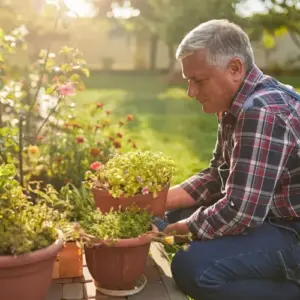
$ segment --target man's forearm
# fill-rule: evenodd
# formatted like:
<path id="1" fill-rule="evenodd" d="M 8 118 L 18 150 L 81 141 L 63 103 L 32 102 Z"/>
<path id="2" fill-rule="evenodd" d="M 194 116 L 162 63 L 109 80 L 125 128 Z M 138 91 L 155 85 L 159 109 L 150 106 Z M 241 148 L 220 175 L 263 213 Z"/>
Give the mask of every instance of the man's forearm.
<path id="1" fill-rule="evenodd" d="M 183 188 L 178 185 L 171 188 L 170 189 L 168 193 L 167 199 L 166 210 L 172 210 L 181 208 L 192 207 L 196 205 L 195 201 Z"/>

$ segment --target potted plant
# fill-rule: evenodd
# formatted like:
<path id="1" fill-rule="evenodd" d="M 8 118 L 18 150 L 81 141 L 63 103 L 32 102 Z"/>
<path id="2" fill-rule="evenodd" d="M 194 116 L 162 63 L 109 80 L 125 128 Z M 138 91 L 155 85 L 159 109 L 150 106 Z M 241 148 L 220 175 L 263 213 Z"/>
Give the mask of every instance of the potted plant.
<path id="1" fill-rule="evenodd" d="M 91 185 L 96 205 L 102 212 L 107 212 L 111 209 L 118 209 L 118 207 L 126 207 L 135 204 L 141 208 L 145 208 L 154 215 L 163 217 L 165 212 L 165 207 L 167 195 L 170 183 L 175 170 L 175 162 L 160 152 L 150 151 L 134 151 L 122 154 L 118 154 L 109 159 L 107 163 L 103 164 L 99 163 L 94 165 L 95 173 L 88 171 L 86 175 L 87 182 Z"/>
<path id="2" fill-rule="evenodd" d="M 19 183 L 15 179 L 15 168 L 13 164 L 0 165 L 0 231 L 0 299 L 10 300 L 23 299 L 40 300 L 45 298 L 52 279 L 52 271 L 56 256 L 63 244 L 63 240 L 59 235 L 58 229 L 63 222 L 63 217 L 56 211 L 47 206 L 42 201 L 38 201 L 34 204 L 29 201 L 28 197 Z"/>
<path id="3" fill-rule="evenodd" d="M 110 291 L 109 295 L 121 296 L 121 292 L 129 292 L 133 293 L 139 291 L 134 289 L 138 279 L 140 279 L 144 272 L 149 251 L 150 243 L 157 233 L 157 229 L 151 225 L 151 216 L 147 210 L 139 208 L 135 206 L 131 206 L 121 210 L 112 210 L 104 215 L 98 208 L 88 215 L 80 222 L 81 230 L 81 237 L 83 237 L 87 266 L 95 282 L 97 288 L 103 293 Z M 144 276 L 143 287 L 145 283 L 146 279 Z"/>
<path id="4" fill-rule="evenodd" d="M 81 277 L 83 273 L 82 260 L 82 250 L 77 243 L 77 237 L 73 230 L 73 223 L 81 221 L 85 215 L 95 210 L 95 204 L 90 190 L 83 185 L 78 188 L 72 184 L 65 184 L 58 192 L 52 185 L 47 184 L 45 188 L 42 188 L 40 182 L 31 182 L 30 189 L 31 192 L 38 197 L 44 199 L 45 204 L 61 214 L 64 213 L 64 217 L 68 222 L 61 228 L 64 233 L 66 242 L 63 247 L 58 253 L 54 267 L 52 279 L 73 278 Z"/>

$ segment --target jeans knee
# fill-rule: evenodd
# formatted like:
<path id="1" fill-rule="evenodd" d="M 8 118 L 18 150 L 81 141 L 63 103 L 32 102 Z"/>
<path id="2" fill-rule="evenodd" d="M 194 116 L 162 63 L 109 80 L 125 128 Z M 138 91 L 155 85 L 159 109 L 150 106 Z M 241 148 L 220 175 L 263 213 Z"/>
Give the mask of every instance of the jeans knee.
<path id="1" fill-rule="evenodd" d="M 191 290 L 195 289 L 197 285 L 198 271 L 193 262 L 193 261 L 187 252 L 179 250 L 175 255 L 172 261 L 171 266 L 171 270 L 173 278 L 176 283 L 180 289 L 184 292 L 189 295 L 191 295 Z"/>
<path id="2" fill-rule="evenodd" d="M 224 283 L 216 274 L 212 274 L 206 270 L 210 270 L 210 264 L 207 264 L 207 261 L 205 257 L 202 258 L 203 263 L 199 263 L 199 257 L 195 257 L 188 252 L 184 251 L 178 251 L 174 257 L 171 264 L 171 270 L 174 280 L 180 289 L 187 295 L 197 300 L 198 299 L 204 300 L 205 299 L 215 299 L 215 292 L 218 296 L 219 291 L 224 287 Z"/>

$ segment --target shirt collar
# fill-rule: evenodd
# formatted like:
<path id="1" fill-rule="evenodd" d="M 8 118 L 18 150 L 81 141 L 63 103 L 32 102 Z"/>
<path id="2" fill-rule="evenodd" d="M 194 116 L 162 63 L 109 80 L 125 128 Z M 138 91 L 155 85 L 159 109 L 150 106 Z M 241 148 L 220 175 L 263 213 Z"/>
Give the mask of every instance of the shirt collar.
<path id="1" fill-rule="evenodd" d="M 254 89 L 258 81 L 262 78 L 263 74 L 261 70 L 260 70 L 255 64 L 249 73 L 248 73 L 243 81 L 243 82 L 233 98 L 233 101 L 231 106 L 228 112 L 234 116 L 237 117 L 242 108 L 243 105 L 245 101 L 250 95 Z"/>

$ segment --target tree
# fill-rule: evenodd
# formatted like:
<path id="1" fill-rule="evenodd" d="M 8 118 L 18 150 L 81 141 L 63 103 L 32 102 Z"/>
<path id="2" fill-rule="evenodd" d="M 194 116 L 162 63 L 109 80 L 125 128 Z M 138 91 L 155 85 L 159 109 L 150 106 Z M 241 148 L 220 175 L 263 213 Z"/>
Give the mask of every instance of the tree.
<path id="1" fill-rule="evenodd" d="M 265 4 L 268 11 L 266 14 L 256 14 L 251 17 L 251 21 L 252 27 L 256 29 L 252 31 L 255 39 L 263 39 L 264 43 L 267 48 L 271 48 L 275 46 L 275 38 L 283 35 L 288 33 L 296 46 L 300 49 L 300 11 L 299 0 L 260 0 Z"/>
<path id="2" fill-rule="evenodd" d="M 156 52 L 158 40 L 162 40 L 169 48 L 169 69 L 172 70 L 175 62 L 175 48 L 186 33 L 196 26 L 203 22 L 214 19 L 226 18 L 243 26 L 245 20 L 236 14 L 236 4 L 240 3 L 242 0 L 156 0 L 131 0 L 132 6 L 140 10 L 140 16 L 129 19 L 117 21 L 128 30 L 136 34 L 140 32 L 144 35 L 148 35 L 150 42 L 150 63 L 151 69 L 155 69 Z M 104 17 L 104 12 L 108 10 L 110 6 L 113 2 L 124 3 L 125 0 L 120 0 L 116 1 L 110 0 L 105 1 L 101 1 L 101 16 Z"/>

